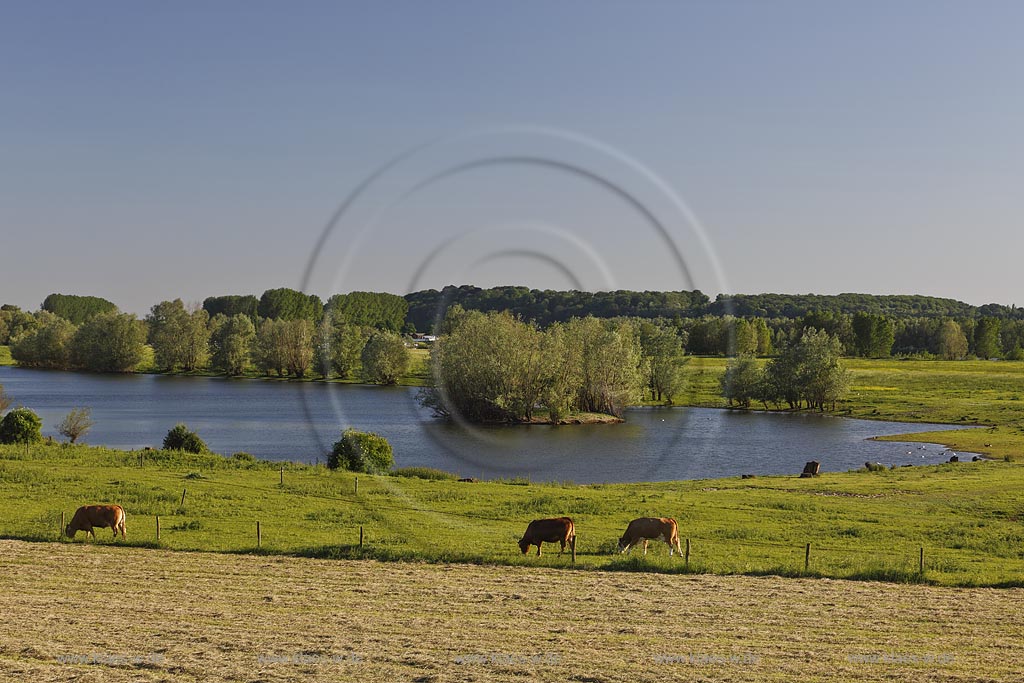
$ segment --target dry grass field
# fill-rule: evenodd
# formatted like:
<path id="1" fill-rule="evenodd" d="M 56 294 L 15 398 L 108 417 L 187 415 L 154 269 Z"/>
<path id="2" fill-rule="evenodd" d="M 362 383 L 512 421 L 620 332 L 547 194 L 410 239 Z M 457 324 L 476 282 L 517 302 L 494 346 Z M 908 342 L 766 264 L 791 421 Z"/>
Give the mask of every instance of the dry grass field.
<path id="1" fill-rule="evenodd" d="M 134 681 L 572 681 L 1018 681 L 1024 654 L 1024 590 L 933 587 L 819 579 L 566 571 L 538 568 L 315 560 L 291 557 L 180 552 L 87 544 L 32 543 L 0 540 L 0 680 L 107 682 Z"/>

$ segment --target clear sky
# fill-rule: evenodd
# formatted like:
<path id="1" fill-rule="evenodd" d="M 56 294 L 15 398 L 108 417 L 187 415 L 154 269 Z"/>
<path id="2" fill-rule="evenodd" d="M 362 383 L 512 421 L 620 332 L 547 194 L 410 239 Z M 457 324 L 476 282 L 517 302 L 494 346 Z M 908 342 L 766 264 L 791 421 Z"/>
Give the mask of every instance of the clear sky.
<path id="1" fill-rule="evenodd" d="M 1024 2 L 976 2 L 425 2 L 5 3 L 0 18 L 0 300 L 35 309 L 49 291 L 101 295 L 138 314 L 161 299 L 260 292 L 269 287 L 299 285 L 323 227 L 346 196 L 378 167 L 422 143 L 500 126 L 543 126 L 590 138 L 638 162 L 681 196 L 703 225 L 732 292 L 919 293 L 982 303 L 1024 304 L 1024 86 Z M 311 288 L 325 297 L 334 288 L 394 291 L 454 283 L 677 289 L 685 285 L 634 205 L 583 175 L 541 165 L 507 163 L 479 167 L 430 184 L 400 200 L 379 189 L 381 212 L 363 240 L 341 231 Z M 425 179 L 448 163 L 516 154 L 515 143 L 483 140 L 403 168 L 407 183 Z M 597 153 L 585 170 L 634 184 L 644 176 Z M 551 156 L 575 162 L 587 153 L 552 144 Z M 520 145 L 544 158 L 543 136 Z M 715 281 L 702 276 L 692 283 L 714 296 Z M 689 265 L 708 256 L 686 244 Z"/>

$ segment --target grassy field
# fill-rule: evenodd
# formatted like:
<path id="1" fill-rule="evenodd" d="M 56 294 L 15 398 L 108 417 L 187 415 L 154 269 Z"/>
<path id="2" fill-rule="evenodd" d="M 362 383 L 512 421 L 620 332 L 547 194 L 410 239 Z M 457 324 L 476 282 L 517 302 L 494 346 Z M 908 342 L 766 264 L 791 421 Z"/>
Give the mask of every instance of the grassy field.
<path id="1" fill-rule="evenodd" d="M 849 396 L 838 405 L 837 415 L 859 418 L 911 422 L 926 422 L 990 426 L 988 430 L 962 430 L 889 437 L 889 440 L 943 443 L 955 449 L 979 452 L 999 458 L 1006 457 L 1024 459 L 1024 362 L 980 361 L 917 361 L 846 359 L 842 362 L 852 373 Z M 686 390 L 681 398 L 682 404 L 712 407 L 727 407 L 719 393 L 719 381 L 728 361 L 723 358 L 694 357 L 688 360 Z"/>
<path id="2" fill-rule="evenodd" d="M 0 345 L 0 366 L 9 366 L 14 364 L 13 360 L 10 353 L 10 347 L 6 345 Z"/>
<path id="3" fill-rule="evenodd" d="M 257 681 L 567 681 L 622 683 L 665 681 L 938 681 L 960 683 L 1017 680 L 1024 625 L 1024 590 L 964 589 L 770 577 L 677 576 L 557 571 L 541 568 L 347 562 L 251 555 L 233 556 L 94 546 L 0 541 L 5 583 L 0 600 L 0 676 L 3 680 L 136 682 Z"/>
<path id="4" fill-rule="evenodd" d="M 147 452 L 140 468 L 139 453 L 56 445 L 0 448 L 0 536 L 29 540 L 57 540 L 62 510 L 69 517 L 78 505 L 97 502 L 119 502 L 128 512 L 129 543 L 155 545 L 155 516 L 160 515 L 162 548 L 247 553 L 256 550 L 256 521 L 261 522 L 262 552 L 322 557 L 568 567 L 571 559 L 550 545 L 542 557 L 520 555 L 516 542 L 530 519 L 570 514 L 579 532 L 577 568 L 640 571 L 797 575 L 987 586 L 1024 585 L 1024 501 L 1018 493 L 1024 485 L 1024 465 L 1002 462 L 964 463 L 860 473 L 828 473 L 818 478 L 768 477 L 616 485 L 530 484 L 523 482 L 456 482 L 394 476 L 359 476 L 357 494 L 354 474 L 305 465 L 286 465 L 283 484 L 276 463 L 241 463 L 218 456 L 189 456 L 179 453 Z M 692 545 L 691 564 L 668 556 L 665 544 L 653 545 L 648 557 L 616 555 L 615 543 L 630 518 L 646 516 L 674 516 Z M 921 547 L 925 552 L 925 574 L 917 572 Z M 806 542 L 812 544 L 808 572 L 804 571 Z M 364 531 L 364 546 L 358 547 L 360 525 Z M 109 531 L 102 531 L 100 541 L 109 544 Z"/>

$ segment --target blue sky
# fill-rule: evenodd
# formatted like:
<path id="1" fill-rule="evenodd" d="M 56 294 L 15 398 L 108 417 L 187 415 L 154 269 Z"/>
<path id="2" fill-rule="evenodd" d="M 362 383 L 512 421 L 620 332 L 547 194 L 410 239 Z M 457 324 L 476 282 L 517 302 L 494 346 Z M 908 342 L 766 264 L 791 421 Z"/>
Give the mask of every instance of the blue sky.
<path id="1" fill-rule="evenodd" d="M 544 126 L 595 140 L 635 160 L 681 196 L 705 228 L 726 279 L 683 279 L 633 208 L 582 178 L 542 167 L 492 166 L 437 182 L 399 204 L 379 191 L 385 209 L 364 240 L 339 232 L 311 288 L 326 297 L 334 288 L 406 291 L 410 285 L 510 284 L 660 289 L 729 287 L 732 291 L 918 293 L 985 302 L 1022 303 L 1024 123 L 1024 6 L 1017 2 L 919 2 L 888 3 L 742 2 L 330 3 L 10 3 L 0 19 L 0 300 L 35 309 L 49 291 L 102 295 L 139 314 L 158 301 L 299 285 L 323 226 L 346 196 L 381 164 L 431 140 L 502 126 Z M 581 259 L 548 233 L 571 234 L 595 250 L 611 279 L 572 273 Z M 459 235 L 504 230 L 504 247 L 466 246 Z M 416 279 L 410 276 L 445 241 L 459 244 Z M 604 156 L 586 161 L 608 177 L 624 172 Z M 431 170 L 429 161 L 403 169 L 408 179 Z M 686 243 L 687 261 L 706 260 L 708 254 Z"/>

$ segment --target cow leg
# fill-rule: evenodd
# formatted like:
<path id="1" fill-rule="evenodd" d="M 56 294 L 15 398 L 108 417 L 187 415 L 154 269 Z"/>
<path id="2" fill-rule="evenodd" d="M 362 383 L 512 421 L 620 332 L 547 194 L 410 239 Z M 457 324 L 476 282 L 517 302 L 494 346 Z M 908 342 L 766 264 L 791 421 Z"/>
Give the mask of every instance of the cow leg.
<path id="1" fill-rule="evenodd" d="M 91 526 L 87 530 L 92 539 L 95 540 L 96 538 L 94 530 Z"/>
<path id="2" fill-rule="evenodd" d="M 566 541 L 561 539 L 560 543 L 561 547 L 560 554 L 563 554 L 565 550 L 566 546 Z"/>
<path id="3" fill-rule="evenodd" d="M 644 539 L 643 543 L 644 551 L 644 556 L 646 556 L 648 547 L 648 539 Z"/>
<path id="4" fill-rule="evenodd" d="M 674 553 L 674 549 L 672 544 L 672 540 L 670 534 L 664 534 L 664 539 L 670 550 L 670 558 Z"/>

